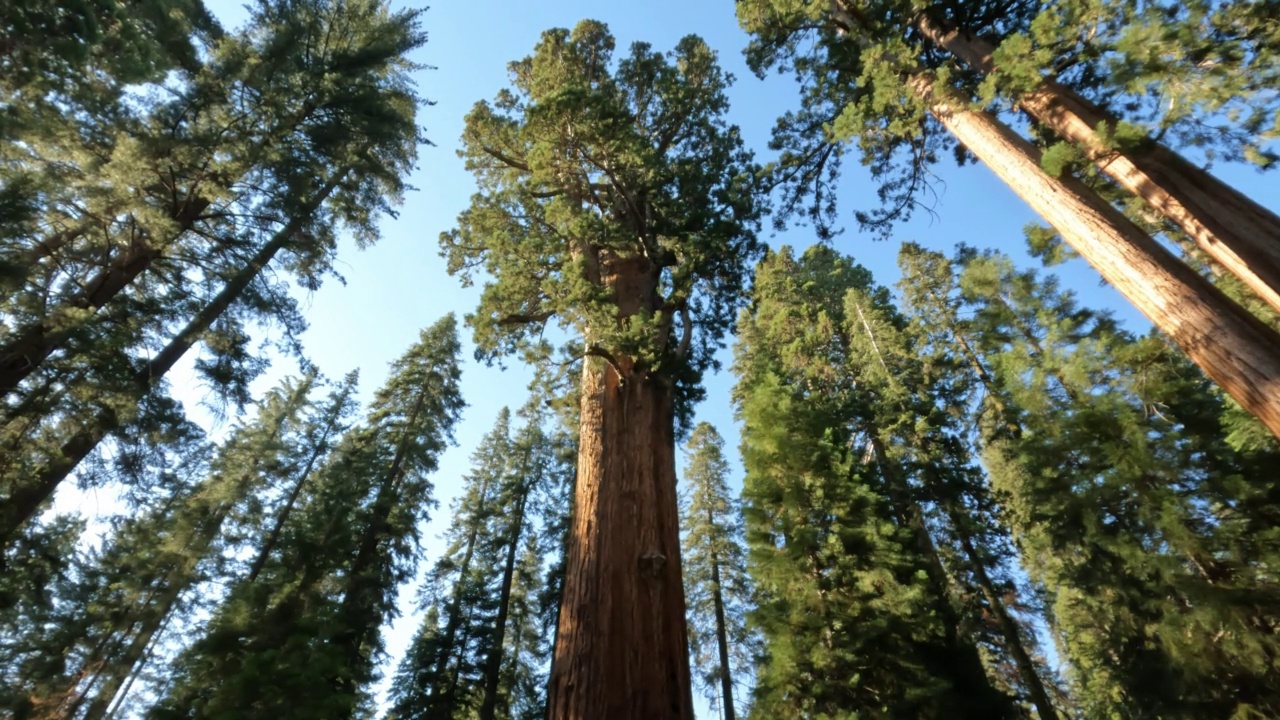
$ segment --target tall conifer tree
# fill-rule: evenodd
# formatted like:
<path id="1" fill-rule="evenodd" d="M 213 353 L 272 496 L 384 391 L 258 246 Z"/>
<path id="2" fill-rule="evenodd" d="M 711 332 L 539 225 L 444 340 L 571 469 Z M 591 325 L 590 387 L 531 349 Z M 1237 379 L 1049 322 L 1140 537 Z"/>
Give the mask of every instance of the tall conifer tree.
<path id="1" fill-rule="evenodd" d="M 773 141 L 784 152 L 779 167 L 792 207 L 811 194 L 815 200 L 810 215 L 823 222 L 835 209 L 829 186 L 838 173 L 843 143 L 856 137 L 865 163 L 881 183 L 882 210 L 858 215 L 862 224 L 888 228 L 893 220 L 910 215 L 929 176 L 928 167 L 944 148 L 960 146 L 979 159 L 1060 233 L 1071 246 L 1244 407 L 1280 438 L 1280 334 L 1228 297 L 1072 174 L 1042 166 L 1040 150 L 982 105 L 991 105 L 990 93 L 978 93 L 973 77 L 925 41 L 916 23 L 950 12 L 965 20 L 967 31 L 997 33 L 1024 20 L 1033 3 L 947 3 L 926 9 L 891 3 L 808 2 L 796 3 L 762 0 L 737 4 L 740 20 L 754 38 L 747 56 L 759 73 L 776 64 L 795 70 L 802 87 L 803 109 L 780 118 Z"/>
<path id="2" fill-rule="evenodd" d="M 463 404 L 458 392 L 458 343 L 454 318 L 448 316 L 422 332 L 419 341 L 392 365 L 392 374 L 376 395 L 363 422 L 346 433 L 322 466 L 257 577 L 235 583 L 202 636 L 179 657 L 173 685 L 149 718 L 305 718 L 343 716 L 371 710 L 366 686 L 376 677 L 381 625 L 393 614 L 397 586 L 413 575 L 417 534 L 431 504 L 430 475 L 447 444 Z"/>
<path id="3" fill-rule="evenodd" d="M 743 297 L 748 263 L 758 250 L 754 234 L 758 215 L 755 170 L 735 128 L 724 123 L 726 78 L 705 42 L 690 35 L 665 55 L 639 42 L 615 65 L 613 39 L 601 23 L 585 20 L 573 30 L 546 31 L 531 56 L 511 65 L 513 88 L 474 108 L 467 118 L 463 154 L 483 189 L 442 240 L 452 270 L 468 278 L 481 266 L 491 274 L 473 321 L 481 354 L 489 358 L 537 346 L 541 329 L 553 319 L 572 335 L 571 353 L 583 359 L 576 487 L 549 700 L 551 717 L 690 718 L 692 711 L 680 563 L 674 451 L 676 419 L 686 417 L 700 378 Z"/>
<path id="4" fill-rule="evenodd" d="M 99 179 L 125 200 L 105 200 L 107 221 L 48 260 L 32 260 L 19 287 L 0 306 L 6 326 L 0 341 L 0 447 L 4 448 L 0 479 L 4 510 L 0 515 L 0 543 L 7 542 L 73 470 L 106 437 L 145 419 L 146 401 L 176 362 L 199 344 L 206 352 L 196 366 L 230 400 L 245 401 L 245 383 L 265 366 L 250 347 L 249 322 L 277 322 L 292 336 L 305 327 L 284 284 L 263 275 L 267 266 L 278 262 L 307 287 L 316 287 L 331 265 L 338 230 L 346 226 L 362 244 L 376 239 L 375 219 L 398 203 L 419 135 L 413 119 L 417 100 L 407 75 L 414 66 L 404 55 L 425 41 L 414 12 L 393 13 L 377 0 L 338 3 L 316 0 L 303 3 L 258 3 L 246 29 L 220 40 L 202 69 L 107 153 L 112 159 Z"/>
<path id="5" fill-rule="evenodd" d="M 750 593 L 740 510 L 728 486 L 728 465 L 723 453 L 723 440 L 712 425 L 703 422 L 695 426 L 686 445 L 689 455 L 685 470 L 682 499 L 683 560 L 685 564 L 685 584 L 689 607 L 691 650 L 697 682 L 724 720 L 734 720 L 737 714 L 734 687 L 749 685 L 751 651 L 745 616 L 750 607 Z"/>
<path id="6" fill-rule="evenodd" d="M 953 602 L 945 566 L 900 452 L 890 445 L 896 438 L 876 397 L 896 391 L 863 368 L 870 346 L 853 344 L 854 327 L 861 331 L 862 319 L 847 311 L 846 296 L 862 299 L 862 311 L 892 312 L 886 290 L 873 286 L 869 272 L 820 245 L 798 258 L 787 247 L 766 259 L 757 270 L 756 305 L 743 318 L 735 359 L 735 402 L 743 422 L 745 513 L 753 579 L 760 597 L 754 621 L 762 636 L 765 657 L 758 668 L 753 711 L 763 717 L 803 717 L 856 712 L 871 717 L 1014 717 L 1012 703 L 990 685 L 976 646 Z"/>

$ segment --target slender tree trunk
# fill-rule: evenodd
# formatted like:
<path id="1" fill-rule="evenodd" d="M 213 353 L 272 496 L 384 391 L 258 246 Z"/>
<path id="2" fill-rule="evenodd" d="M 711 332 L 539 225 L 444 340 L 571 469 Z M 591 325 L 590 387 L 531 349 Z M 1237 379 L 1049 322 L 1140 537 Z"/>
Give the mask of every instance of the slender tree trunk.
<path id="1" fill-rule="evenodd" d="M 139 663 L 146 655 L 156 636 L 170 619 L 173 606 L 189 583 L 180 580 L 174 583 L 159 599 L 159 606 L 153 614 L 154 617 L 146 621 L 125 650 L 122 657 L 112 662 L 113 667 L 108 673 L 105 681 L 90 703 L 82 720 L 102 720 L 125 684 L 132 676 Z M 188 582 L 190 573 L 184 573 L 187 577 Z"/>
<path id="2" fill-rule="evenodd" d="M 444 637 L 433 675 L 437 682 L 445 676 L 449 662 L 453 657 L 450 653 L 454 646 L 459 628 L 463 625 L 461 584 L 469 571 L 479 533 L 478 522 L 473 522 L 468 534 L 462 561 L 459 565 L 459 579 L 454 589 L 447 612 Z M 450 689 L 441 694 L 435 693 L 440 689 L 440 685 L 434 686 L 430 704 L 434 715 L 445 718 L 452 717 L 453 707 L 453 690 L 457 684 L 457 672 L 450 684 Z M 487 477 L 481 485 L 476 513 L 478 517 L 483 515 L 489 485 Z M 460 665 L 462 651 L 460 647 L 458 654 Z"/>
<path id="3" fill-rule="evenodd" d="M 328 417 L 321 437 L 316 443 L 305 465 L 285 502 L 276 515 L 275 521 L 256 557 L 247 576 L 248 582 L 254 582 L 262 571 L 269 556 L 278 542 L 281 534 L 316 464 L 325 453 L 327 440 L 335 428 L 343 406 L 350 391 L 349 387 L 336 401 Z"/>
<path id="4" fill-rule="evenodd" d="M 117 258 L 87 283 L 86 289 L 55 310 L 51 317 L 56 324 L 57 315 L 65 315 L 67 310 L 97 312 L 128 286 L 183 235 L 193 227 L 211 203 L 208 199 L 190 195 L 170 210 L 169 218 L 178 225 L 170 236 L 159 241 L 145 236 L 136 239 L 127 251 Z M 64 329 L 54 329 L 48 317 L 19 330 L 0 347 L 0 398 L 12 391 L 26 377 L 37 370 L 50 355 L 75 333 L 79 323 Z M 317 108 L 309 99 L 296 115 L 274 130 L 276 137 L 285 137 L 296 130 Z M 238 178 L 242 178 L 270 148 L 269 144 L 264 147 L 257 147 L 240 170 L 217 180 L 227 187 Z M 28 256 L 35 261 L 73 239 L 77 231 L 67 231 L 74 234 L 68 239 L 54 238 L 58 242 L 45 249 L 38 245 Z M 343 170 L 334 176 L 339 182 L 347 171 Z M 156 192 L 164 192 L 165 188 L 152 188 Z"/>
<path id="5" fill-rule="evenodd" d="M 720 574 L 720 563 L 713 549 L 710 554 L 714 612 L 715 616 L 717 641 L 720 664 L 720 677 L 724 720 L 735 720 L 735 711 L 732 690 L 733 686 L 728 645 L 726 616 Z M 707 505 L 707 517 L 709 525 L 714 527 L 714 519 L 710 504 Z"/>
<path id="6" fill-rule="evenodd" d="M 1023 111 L 1064 139 L 1073 142 L 1109 177 L 1192 238 L 1203 252 L 1246 284 L 1272 307 L 1280 312 L 1280 217 L 1150 137 L 1132 148 L 1116 149 L 1099 132 L 1099 127 L 1114 132 L 1119 120 L 1067 87 L 1047 78 L 1037 89 L 1020 97 L 1019 104 Z M 931 20 L 922 14 L 917 26 L 933 44 L 948 51 L 970 66 L 986 74 L 996 70 L 991 43 Z"/>
<path id="7" fill-rule="evenodd" d="M 955 508 L 949 505 L 948 509 L 963 551 L 967 558 L 990 609 L 996 619 L 1009 651 L 1013 658 L 1024 686 L 1036 709 L 1040 720 L 1057 720 L 1059 717 L 1033 661 L 1023 643 L 1018 624 L 1008 611 L 987 572 L 984 559 L 980 556 L 968 533 L 962 529 L 963 518 L 959 517 Z"/>
<path id="8" fill-rule="evenodd" d="M 254 280 L 301 229 L 319 206 L 334 190 L 346 172 L 342 170 L 312 200 L 307 209 L 292 220 L 274 236 L 229 280 L 221 291 L 158 353 L 137 372 L 131 380 L 128 401 L 135 407 L 155 385 L 243 293 Z M 53 494 L 57 487 L 74 469 L 107 435 L 121 427 L 127 420 L 118 413 L 115 407 L 108 406 L 79 428 L 43 466 L 24 484 L 16 488 L 0 507 L 0 553 L 4 550 L 17 532 Z"/>
<path id="9" fill-rule="evenodd" d="M 500 672 L 504 654 L 504 644 L 516 558 L 523 526 L 529 479 L 522 478 L 521 492 L 511 521 L 513 525 L 510 534 L 501 585 L 498 610 L 495 620 L 491 650 L 486 660 L 484 694 L 479 716 L 481 720 L 495 720 Z"/>
<path id="10" fill-rule="evenodd" d="M 105 720 L 113 720 L 118 715 L 124 704 L 133 685 L 147 665 L 154 654 L 156 639 L 162 637 L 172 616 L 166 616 L 165 620 L 153 636 L 151 642 L 147 647 L 142 659 L 134 667 L 123 686 L 115 695 L 114 705 L 105 715 Z"/>
<path id="11" fill-rule="evenodd" d="M 927 524 L 924 509 L 912 496 L 912 492 L 900 468 L 887 456 L 885 446 L 872 428 L 872 447 L 890 488 L 891 502 L 912 534 L 916 551 L 924 560 L 926 572 L 938 601 L 936 605 L 949 655 L 955 661 L 951 666 L 937 668 L 940 675 L 951 678 L 955 687 L 965 691 L 963 695 L 968 702 L 964 706 L 951 709 L 954 718 L 981 718 L 985 720 L 1011 719 L 1016 715 L 1009 697 L 991 685 L 977 647 L 972 640 L 961 633 L 961 617 L 951 599 L 950 579 Z"/>
<path id="12" fill-rule="evenodd" d="M 339 612 L 342 624 L 332 641 L 334 645 L 344 649 L 346 654 L 344 671 L 340 673 L 336 683 L 342 696 L 350 698 L 354 708 L 360 675 L 356 670 L 363 660 L 361 656 L 368 628 L 363 625 L 361 611 L 377 598 L 370 597 L 376 592 L 377 577 L 373 577 L 376 564 L 382 559 L 380 548 L 404 473 L 404 467 L 414 427 L 426 404 L 428 388 L 424 386 L 419 392 L 405 424 L 404 434 L 399 441 L 391 463 L 381 483 L 372 508 L 368 526 L 363 534 L 355 559 L 348 572 L 349 578 Z"/>
<path id="13" fill-rule="evenodd" d="M 1052 178 L 1040 166 L 1036 149 L 1029 142 L 986 113 L 969 110 L 963 103 L 931 97 L 931 111 L 940 122 L 1053 227 L 1109 282 L 1187 353 L 1222 388 L 1280 438 L 1280 335 L 1250 314 L 1074 178 Z M 931 96 L 931 81 L 920 75 L 911 81 L 923 96 Z"/>
<path id="14" fill-rule="evenodd" d="M 548 701 L 548 717 L 552 720 L 664 720 L 689 720 L 693 717 L 684 594 L 681 574 L 675 465 L 673 396 L 670 381 L 635 365 L 629 357 L 611 358 L 606 363 L 589 356 L 583 363 L 579 451 L 572 524 L 567 547 L 565 579 Z M 657 276 L 643 260 L 617 260 L 607 267 L 603 280 L 616 299 L 620 321 L 653 306 Z"/>

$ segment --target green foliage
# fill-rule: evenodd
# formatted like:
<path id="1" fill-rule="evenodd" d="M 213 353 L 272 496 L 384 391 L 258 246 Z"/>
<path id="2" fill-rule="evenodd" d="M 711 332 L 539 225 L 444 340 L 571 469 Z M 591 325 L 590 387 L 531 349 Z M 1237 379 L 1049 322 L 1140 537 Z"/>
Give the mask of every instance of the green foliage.
<path id="1" fill-rule="evenodd" d="M 419 342 L 393 364 L 390 378 L 376 394 L 363 422 L 346 432 L 302 492 L 301 500 L 259 574 L 236 581 L 201 636 L 178 660 L 169 693 L 147 716 L 157 718 L 303 718 L 347 716 L 371 704 L 364 688 L 376 677 L 375 664 L 381 649 L 380 626 L 393 614 L 397 587 L 412 576 L 416 562 L 418 530 L 432 504 L 429 477 L 447 444 L 463 403 L 458 394 L 458 344 L 455 321 L 450 315 L 422 332 Z"/>
<path id="2" fill-rule="evenodd" d="M 724 714 L 725 704 L 732 702 L 737 706 L 742 696 L 724 697 L 722 682 L 727 675 L 731 686 L 749 686 L 752 648 L 752 639 L 746 625 L 746 615 L 751 606 L 751 591 L 746 569 L 746 550 L 740 509 L 728 486 L 728 465 L 723 452 L 723 441 L 714 427 L 703 421 L 694 428 L 687 442 L 688 458 L 685 467 L 681 504 L 683 538 L 681 558 L 690 635 L 690 649 L 700 686 L 709 701 Z M 727 647 L 727 657 L 720 656 L 720 641 Z"/>
<path id="3" fill-rule="evenodd" d="M 70 114 L 71 125 L 57 137 L 4 145 L 1 181 L 39 188 L 35 217 L 0 246 L 10 282 L 0 302 L 0 364 L 3 368 L 0 440 L 5 446 L 0 492 L 7 500 L 32 491 L 33 477 L 47 471 L 54 486 L 87 451 L 66 452 L 65 446 L 94 446 L 108 434 L 166 421 L 147 414 L 148 395 L 169 367 L 141 368 L 138 358 L 204 346 L 196 367 L 223 401 L 239 406 L 250 400 L 246 385 L 267 366 L 247 327 L 277 324 L 285 351 L 296 351 L 296 336 L 306 327 L 289 288 L 289 277 L 313 290 L 331 267 L 339 231 L 347 229 L 363 244 L 376 238 L 376 219 L 398 204 L 419 141 L 408 53 L 424 42 L 416 11 L 391 12 L 378 0 L 257 2 L 247 28 L 218 38 L 190 71 L 173 77 L 164 92 L 144 93 L 99 133 Z M 287 273 L 277 276 L 263 272 L 273 260 Z"/>
<path id="4" fill-rule="evenodd" d="M 482 270 L 487 276 L 479 311 L 469 317 L 481 357 L 491 359 L 512 353 L 540 350 L 541 331 L 553 319 L 572 334 L 574 356 L 595 355 L 671 379 L 676 385 L 681 418 L 700 395 L 696 386 L 742 302 L 749 264 L 759 250 L 754 231 L 761 213 L 755 168 L 736 128 L 725 123 L 727 75 L 716 65 L 714 52 L 700 39 L 689 35 L 666 55 L 638 42 L 626 58 L 613 62 L 614 40 L 602 23 L 584 20 L 573 30 L 546 31 L 531 56 L 510 65 L 513 88 L 501 91 L 492 103 L 478 103 L 468 115 L 461 153 L 481 188 L 452 230 L 440 239 L 450 270 L 468 283 Z"/>
<path id="5" fill-rule="evenodd" d="M 1179 152 L 1271 166 L 1277 156 L 1270 146 L 1280 128 L 1280 94 L 1276 80 L 1280 39 L 1272 19 L 1274 3 L 1248 0 L 1177 2 L 1091 1 L 937 2 L 926 5 L 900 0 L 857 2 L 802 0 L 746 0 L 735 4 L 740 24 L 751 36 L 747 61 L 759 75 L 773 69 L 794 74 L 800 86 L 801 108 L 778 118 L 771 146 L 781 154 L 772 171 L 784 195 L 784 215 L 803 214 L 826 236 L 835 226 L 835 188 L 847 144 L 854 144 L 878 185 L 879 207 L 855 212 L 859 225 L 888 235 L 893 224 L 927 204 L 931 166 L 954 142 L 929 113 L 909 78 L 925 73 L 934 85 L 981 108 L 1007 112 L 1024 94 L 1051 78 L 1117 117 L 1115 127 L 1103 128 L 1103 138 L 1121 150 L 1132 150 L 1158 139 Z M 983 75 L 931 42 L 920 29 L 922 17 L 993 44 L 994 71 Z M 1052 141 L 1046 167 L 1053 175 L 1066 167 L 1075 150 Z"/>
<path id="6" fill-rule="evenodd" d="M 1263 717 L 1274 713 L 1274 614 L 1276 586 L 1268 571 L 1278 547 L 1269 497 L 1276 491 L 1264 466 L 1274 462 L 1275 447 L 1241 451 L 1227 444 L 1226 403 L 1209 382 L 1159 336 L 1134 337 L 1118 329 L 1107 316 L 1082 308 L 1051 279 L 1015 270 L 1003 256 L 961 251 L 954 281 L 966 315 L 970 347 L 990 373 L 987 389 L 1015 430 L 1011 433 L 988 421 L 981 424 L 984 462 L 1003 500 L 1024 568 L 1046 597 L 1046 610 L 1085 714 L 1102 717 Z"/>
<path id="7" fill-rule="evenodd" d="M 544 434 L 536 396 L 523 411 L 525 426 L 512 435 L 510 413 L 505 407 L 472 456 L 472 464 L 446 534 L 448 548 L 429 573 L 421 593 L 426 614 L 391 684 L 388 720 L 416 720 L 428 718 L 468 718 L 482 715 L 481 708 L 488 705 L 496 718 L 542 717 L 545 664 L 549 658 L 548 627 L 538 622 L 538 598 L 546 582 L 543 556 L 547 521 L 562 511 L 563 491 L 572 475 L 572 468 L 563 464 L 554 439 Z"/>
<path id="8" fill-rule="evenodd" d="M 762 717 L 1002 717 L 1011 711 L 1006 700 L 990 688 L 971 640 L 960 635 L 959 619 L 940 572 L 940 559 L 904 471 L 911 467 L 889 443 L 911 431 L 911 421 L 881 399 L 902 392 L 870 369 L 886 361 L 866 330 L 898 330 L 886 289 L 874 286 L 867 270 L 817 245 L 797 259 L 787 247 L 766 259 L 757 270 L 756 299 L 750 315 L 743 316 L 734 369 L 739 378 L 734 397 L 742 422 L 746 532 L 759 609 L 751 617 L 764 642 L 752 711 Z"/>

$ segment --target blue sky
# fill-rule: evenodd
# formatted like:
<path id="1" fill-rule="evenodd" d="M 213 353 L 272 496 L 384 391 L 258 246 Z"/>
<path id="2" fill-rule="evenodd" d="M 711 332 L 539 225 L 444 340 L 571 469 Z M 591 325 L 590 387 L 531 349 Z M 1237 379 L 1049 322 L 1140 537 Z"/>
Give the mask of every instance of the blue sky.
<path id="1" fill-rule="evenodd" d="M 476 101 L 490 98 L 507 83 L 506 63 L 528 54 L 544 28 L 571 27 L 584 17 L 605 21 L 618 39 L 619 55 L 634 41 L 647 41 L 660 51 L 671 48 L 684 34 L 697 33 L 719 52 L 722 65 L 738 78 L 730 92 L 731 118 L 761 160 L 768 160 L 767 140 L 774 118 L 798 102 L 792 78 L 774 76 L 762 82 L 746 68 L 740 52 L 748 40 L 736 25 L 732 0 L 652 0 L 648 2 L 457 0 L 433 5 L 423 18 L 430 40 L 414 59 L 436 68 L 418 74 L 420 93 L 436 103 L 422 110 L 420 123 L 436 146 L 421 148 L 418 169 L 410 180 L 417 190 L 409 195 L 398 219 L 382 221 L 382 240 L 373 248 L 360 252 L 344 241 L 337 265 L 347 284 L 331 281 L 302 301 L 311 326 L 303 338 L 310 357 L 332 379 L 360 367 L 365 398 L 385 379 L 388 363 L 415 340 L 418 330 L 451 311 L 463 316 L 476 306 L 479 288 L 464 289 L 446 273 L 436 240 L 467 204 L 475 186 L 456 155 L 464 115 Z M 957 168 L 948 160 L 938 166 L 940 196 L 933 216 L 922 214 L 895 234 L 945 252 L 962 242 L 981 247 L 996 247 L 1023 258 L 1022 228 L 1036 217 L 1009 191 L 980 165 Z M 471 451 L 504 404 L 515 408 L 523 402 L 528 373 L 515 366 L 505 372 L 472 362 L 468 342 L 462 386 L 469 406 L 456 433 L 459 444 L 444 456 L 436 481 L 440 510 L 425 535 L 429 538 L 424 565 L 434 561 L 440 546 L 435 539 L 447 523 L 449 501 L 455 497 Z M 1111 308 L 1136 331 L 1147 324 L 1087 266 L 1077 261 L 1056 271 L 1090 305 Z M 871 269 L 882 284 L 896 283 L 896 242 L 874 241 L 851 230 L 836 240 L 834 245 Z M 707 379 L 708 398 L 699 408 L 699 418 L 717 425 L 732 450 L 738 442 L 728 398 L 732 379 L 724 372 Z M 1280 208 L 1280 181 L 1249 169 L 1221 167 L 1218 173 L 1269 207 Z M 844 214 L 874 205 L 874 188 L 856 164 L 847 169 L 841 193 Z M 402 593 L 404 614 L 386 633 L 392 663 L 397 662 L 418 620 L 411 603 L 415 587 Z M 236 26 L 245 15 L 237 0 L 211 0 L 210 7 L 229 26 Z M 801 227 L 770 237 L 769 244 L 805 246 L 813 242 L 813 232 Z M 177 380 L 174 391 L 189 402 L 198 400 L 202 391 Z M 270 373 L 290 372 L 284 365 Z"/>

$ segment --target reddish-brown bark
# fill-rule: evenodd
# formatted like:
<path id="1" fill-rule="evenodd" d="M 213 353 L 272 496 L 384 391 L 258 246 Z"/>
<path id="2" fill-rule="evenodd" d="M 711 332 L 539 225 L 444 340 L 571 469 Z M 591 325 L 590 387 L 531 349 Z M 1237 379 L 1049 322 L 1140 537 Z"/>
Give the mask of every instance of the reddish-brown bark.
<path id="1" fill-rule="evenodd" d="M 1052 178 L 1040 167 L 1038 151 L 1025 139 L 987 113 L 970 110 L 965 103 L 932 95 L 931 80 L 922 74 L 911 81 L 918 92 L 931 99 L 931 112 L 948 130 L 1047 222 L 1092 266 L 1244 408 L 1256 416 L 1280 438 L 1280 335 L 1253 316 L 1073 177 Z"/>
<path id="2" fill-rule="evenodd" d="M 677 512 L 672 383 L 626 357 L 586 358 L 583 370 L 579 451 L 572 523 L 568 538 L 564 586 L 548 701 L 548 717 L 552 720 L 626 720 L 691 719 L 693 715 Z M 653 305 L 658 273 L 641 260 L 602 261 L 602 281 L 613 290 L 621 319 Z"/>
<path id="3" fill-rule="evenodd" d="M 1128 192 L 1142 199 L 1151 209 L 1186 233 L 1207 256 L 1240 279 L 1268 304 L 1280 312 L 1280 217 L 1152 138 L 1122 150 L 1114 148 L 1098 130 L 1115 131 L 1119 120 L 1060 83 L 1047 78 L 1038 88 L 1019 97 L 1019 108 L 1063 139 L 1076 143 L 1097 167 Z M 944 49 L 974 69 L 989 74 L 997 69 L 991 43 L 922 17 L 916 25 L 933 44 Z"/>

